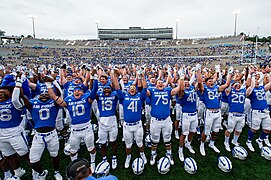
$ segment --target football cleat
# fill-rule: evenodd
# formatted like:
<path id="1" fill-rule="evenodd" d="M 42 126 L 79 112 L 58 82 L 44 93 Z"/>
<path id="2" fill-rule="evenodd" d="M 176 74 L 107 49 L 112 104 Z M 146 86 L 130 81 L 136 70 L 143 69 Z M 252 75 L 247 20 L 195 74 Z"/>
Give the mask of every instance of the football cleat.
<path id="1" fill-rule="evenodd" d="M 150 161 L 150 165 L 154 165 L 155 164 L 155 160 L 157 155 L 157 153 L 153 154 L 151 154 Z"/>
<path id="2" fill-rule="evenodd" d="M 247 141 L 246 144 L 249 150 L 253 152 L 255 151 L 254 147 L 253 147 L 252 143 Z"/>
<path id="3" fill-rule="evenodd" d="M 266 145 L 266 146 L 271 147 L 271 145 L 268 138 L 266 138 L 265 137 L 264 142 Z"/>
<path id="4" fill-rule="evenodd" d="M 42 174 L 40 175 L 39 176 L 39 180 L 45 180 L 47 175 L 48 175 L 48 170 L 44 170 Z"/>
<path id="5" fill-rule="evenodd" d="M 168 157 L 169 161 L 170 159 L 170 164 L 173 165 L 174 165 L 173 155 L 172 154 L 168 154 L 167 152 L 166 157 Z"/>
<path id="6" fill-rule="evenodd" d="M 211 145 L 209 144 L 208 146 L 213 149 L 216 153 L 220 153 L 220 151 L 215 145 Z"/>
<path id="7" fill-rule="evenodd" d="M 20 178 L 27 172 L 22 168 L 18 168 L 15 173 L 15 176 Z"/>
<path id="8" fill-rule="evenodd" d="M 131 155 L 128 155 L 127 157 L 126 155 L 125 166 L 126 169 L 129 168 L 131 159 Z"/>
<path id="9" fill-rule="evenodd" d="M 230 142 L 235 146 L 240 146 L 240 143 L 236 142 L 233 140 Z"/>
<path id="10" fill-rule="evenodd" d="M 256 140 L 257 145 L 258 143 L 259 149 L 262 149 L 263 145 L 262 140 L 261 141 L 259 138 L 257 139 Z"/>
<path id="11" fill-rule="evenodd" d="M 180 148 L 178 152 L 180 161 L 183 162 L 184 160 L 184 156 L 182 148 L 181 150 Z"/>
<path id="12" fill-rule="evenodd" d="M 200 145 L 200 153 L 202 156 L 206 156 L 204 144 L 202 145 Z"/>
<path id="13" fill-rule="evenodd" d="M 115 157 L 113 158 L 112 159 L 112 168 L 113 170 L 117 168 L 117 158 Z"/>
<path id="14" fill-rule="evenodd" d="M 191 154 L 195 154 L 195 152 L 192 146 L 187 144 L 188 143 L 185 143 L 185 147 L 189 150 Z"/>
<path id="15" fill-rule="evenodd" d="M 224 142 L 225 149 L 229 152 L 231 151 L 229 143 Z"/>
<path id="16" fill-rule="evenodd" d="M 58 171 L 54 173 L 54 176 L 55 180 L 63 180 L 63 178 L 59 172 Z M 93 172 L 94 172 L 94 171 L 93 170 Z"/>
<path id="17" fill-rule="evenodd" d="M 145 155 L 145 153 L 140 153 L 140 155 L 145 165 L 146 163 L 147 165 L 147 159 Z"/>

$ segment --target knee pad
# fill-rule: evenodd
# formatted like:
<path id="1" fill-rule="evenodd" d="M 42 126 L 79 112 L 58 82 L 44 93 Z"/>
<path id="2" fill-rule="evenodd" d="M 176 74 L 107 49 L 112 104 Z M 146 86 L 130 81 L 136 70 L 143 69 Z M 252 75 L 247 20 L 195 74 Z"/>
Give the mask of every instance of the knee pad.
<path id="1" fill-rule="evenodd" d="M 170 147 L 171 145 L 171 141 L 167 142 L 165 142 L 164 145 L 166 147 Z"/>
<path id="2" fill-rule="evenodd" d="M 212 132 L 211 134 L 212 138 L 217 139 L 218 135 L 218 132 Z"/>
<path id="3" fill-rule="evenodd" d="M 157 147 L 158 145 L 159 144 L 152 141 L 152 143 L 151 143 L 153 147 Z"/>

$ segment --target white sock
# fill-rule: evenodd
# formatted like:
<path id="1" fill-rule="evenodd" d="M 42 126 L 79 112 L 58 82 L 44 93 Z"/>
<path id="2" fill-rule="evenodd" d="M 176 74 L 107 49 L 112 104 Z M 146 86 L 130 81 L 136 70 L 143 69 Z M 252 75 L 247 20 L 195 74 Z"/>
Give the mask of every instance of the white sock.
<path id="1" fill-rule="evenodd" d="M 210 140 L 210 146 L 214 146 L 214 142 L 216 141 Z"/>
<path id="2" fill-rule="evenodd" d="M 238 141 L 239 135 L 235 135 L 234 133 L 233 141 L 237 143 Z"/>
<path id="3" fill-rule="evenodd" d="M 167 150 L 167 154 L 171 155 L 172 154 L 172 150 L 170 149 L 171 150 Z"/>
<path id="4" fill-rule="evenodd" d="M 93 163 L 94 162 L 95 164 L 96 156 L 96 151 L 95 153 L 91 154 L 93 153 L 90 153 L 90 159 L 91 161 L 89 162 Z"/>
<path id="5" fill-rule="evenodd" d="M 225 136 L 225 143 L 229 143 L 229 137 Z"/>

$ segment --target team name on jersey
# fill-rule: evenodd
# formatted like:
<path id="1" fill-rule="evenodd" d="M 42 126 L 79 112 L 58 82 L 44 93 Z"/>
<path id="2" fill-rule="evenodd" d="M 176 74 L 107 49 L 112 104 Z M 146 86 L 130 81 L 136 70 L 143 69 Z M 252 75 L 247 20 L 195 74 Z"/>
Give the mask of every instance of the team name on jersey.
<path id="1" fill-rule="evenodd" d="M 86 99 L 81 99 L 83 100 L 72 102 L 68 102 L 68 105 L 72 106 L 73 105 L 82 104 L 86 102 Z M 69 100 L 70 100 L 70 99 L 69 98 Z"/>
<path id="2" fill-rule="evenodd" d="M 55 105 L 53 102 L 52 104 L 42 105 L 33 105 L 33 108 L 38 109 L 44 109 L 42 108 L 46 109 L 47 108 L 51 108 L 55 106 Z"/>
<path id="3" fill-rule="evenodd" d="M 99 100 L 115 100 L 115 96 L 111 97 L 99 97 Z"/>
<path id="4" fill-rule="evenodd" d="M 140 100 L 140 97 L 135 98 L 125 97 L 125 100 L 135 101 Z"/>
<path id="5" fill-rule="evenodd" d="M 167 95 L 169 93 L 165 92 L 156 92 L 158 91 L 154 92 L 154 95 Z"/>
<path id="6" fill-rule="evenodd" d="M 12 108 L 12 104 L 8 104 L 4 105 L 0 105 L 0 109 L 8 108 Z"/>

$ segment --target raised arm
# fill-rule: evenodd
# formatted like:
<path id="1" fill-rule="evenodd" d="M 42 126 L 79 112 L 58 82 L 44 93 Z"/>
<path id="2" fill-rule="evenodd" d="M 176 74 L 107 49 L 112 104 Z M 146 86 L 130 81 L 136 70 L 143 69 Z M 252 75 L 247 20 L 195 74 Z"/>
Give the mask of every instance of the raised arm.
<path id="1" fill-rule="evenodd" d="M 48 77 L 45 77 L 45 84 L 48 90 L 48 93 L 51 99 L 53 99 L 59 106 L 63 107 L 67 107 L 67 105 L 63 98 L 59 96 L 57 96 L 52 88 L 52 83 L 54 80 Z"/>
<path id="2" fill-rule="evenodd" d="M 247 88 L 246 93 L 247 98 L 252 92 L 255 86 L 255 76 L 251 77 L 248 77 L 249 80 L 250 78 L 250 82 L 251 82 L 249 87 Z"/>
<path id="3" fill-rule="evenodd" d="M 227 79 L 226 83 L 220 86 L 218 90 L 218 91 L 222 92 L 223 91 L 228 87 L 229 87 L 229 86 L 231 82 L 233 71 L 233 67 L 229 68 L 228 72 Z"/>
<path id="4" fill-rule="evenodd" d="M 16 84 L 16 85 L 13 91 L 12 96 L 12 103 L 16 109 L 21 110 L 23 110 L 24 106 L 24 102 L 20 99 L 20 96 L 24 96 L 23 95 L 21 90 L 22 84 L 20 77 L 17 77 Z"/>

